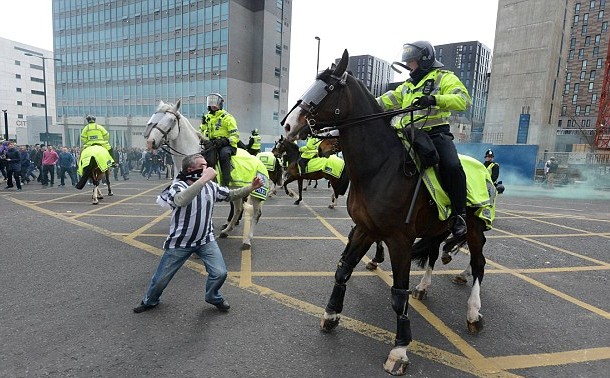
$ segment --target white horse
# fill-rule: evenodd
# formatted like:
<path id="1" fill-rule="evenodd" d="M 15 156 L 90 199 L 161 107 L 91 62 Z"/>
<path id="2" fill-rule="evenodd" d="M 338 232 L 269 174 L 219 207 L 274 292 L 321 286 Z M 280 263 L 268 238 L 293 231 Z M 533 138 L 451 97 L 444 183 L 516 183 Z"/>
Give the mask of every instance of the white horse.
<path id="1" fill-rule="evenodd" d="M 182 166 L 182 161 L 185 156 L 201 152 L 200 143 L 203 139 L 203 135 L 192 126 L 188 119 L 178 112 L 182 101 L 178 100 L 175 105 L 161 101 L 148 123 L 144 136 L 149 150 L 161 147 L 166 144 L 172 156 L 176 169 L 180 170 Z M 246 152 L 245 155 L 241 153 L 239 159 L 232 157 L 232 165 L 241 165 L 240 159 L 254 159 L 257 164 L 256 169 L 250 169 L 251 176 L 244 185 L 249 184 L 255 175 L 261 177 L 264 183 L 263 187 L 256 190 L 249 196 L 248 203 L 252 206 L 246 206 L 250 217 L 250 229 L 248 234 L 244 236 L 242 250 L 250 248 L 254 232 L 254 227 L 261 215 L 262 202 L 267 198 L 269 187 L 269 179 L 267 171 L 259 160 Z M 220 238 L 227 237 L 229 232 L 233 230 L 237 223 L 244 208 L 243 200 L 239 199 L 232 202 L 233 208 L 233 215 L 228 223 L 220 232 Z M 239 187 L 232 184 L 229 187 L 234 188 Z"/>

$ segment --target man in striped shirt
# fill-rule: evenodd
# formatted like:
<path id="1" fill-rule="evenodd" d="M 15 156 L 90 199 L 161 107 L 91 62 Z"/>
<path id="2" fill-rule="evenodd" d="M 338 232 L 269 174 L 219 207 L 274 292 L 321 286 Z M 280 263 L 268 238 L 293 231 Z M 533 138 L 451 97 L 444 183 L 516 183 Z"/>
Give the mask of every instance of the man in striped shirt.
<path id="1" fill-rule="evenodd" d="M 197 254 L 203 262 L 208 273 L 204 300 L 223 311 L 227 311 L 231 307 L 219 291 L 227 276 L 227 269 L 221 252 L 214 237 L 212 221 L 213 206 L 215 202 L 230 201 L 247 196 L 250 192 L 261 187 L 264 183 L 259 177 L 255 177 L 250 185 L 242 188 L 231 190 L 212 181 L 216 176 L 216 172 L 212 167 L 208 167 L 203 155 L 195 154 L 183 158 L 182 170 L 175 181 L 161 193 L 157 200 L 160 205 L 172 208 L 172 213 L 169 234 L 164 244 L 165 251 L 141 303 L 132 310 L 137 314 L 151 309 L 158 305 L 160 296 L 177 271 L 193 253 Z"/>

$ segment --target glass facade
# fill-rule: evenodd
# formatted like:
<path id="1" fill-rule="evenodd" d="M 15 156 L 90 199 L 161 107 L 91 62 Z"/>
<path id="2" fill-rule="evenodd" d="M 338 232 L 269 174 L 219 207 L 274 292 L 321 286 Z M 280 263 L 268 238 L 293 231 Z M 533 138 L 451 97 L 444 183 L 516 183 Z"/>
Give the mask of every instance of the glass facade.
<path id="1" fill-rule="evenodd" d="M 159 100 L 182 99 L 181 113 L 189 117 L 199 118 L 204 107 L 204 95 L 211 92 L 227 94 L 227 81 L 229 0 L 206 1 L 188 0 L 53 0 L 54 45 L 55 57 L 61 59 L 61 63 L 56 65 L 56 79 L 57 113 L 59 117 L 83 116 L 87 114 L 109 117 L 151 116 Z"/>

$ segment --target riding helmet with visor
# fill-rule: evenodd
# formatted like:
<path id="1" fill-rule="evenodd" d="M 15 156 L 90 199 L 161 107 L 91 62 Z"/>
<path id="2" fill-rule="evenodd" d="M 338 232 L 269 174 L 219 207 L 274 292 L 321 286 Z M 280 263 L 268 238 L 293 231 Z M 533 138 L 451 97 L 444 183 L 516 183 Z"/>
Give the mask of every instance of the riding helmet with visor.
<path id="1" fill-rule="evenodd" d="M 425 71 L 429 70 L 432 68 L 440 68 L 445 66 L 440 61 L 436 60 L 435 50 L 432 44 L 427 41 L 417 41 L 412 43 L 407 43 L 403 45 L 402 60 L 403 62 L 407 63 L 412 60 L 416 60 L 420 68 Z"/>
<path id="2" fill-rule="evenodd" d="M 212 110 L 210 109 L 213 105 L 219 109 L 223 109 L 224 101 L 224 99 L 220 94 L 216 93 L 212 93 L 208 95 L 206 100 L 207 104 L 208 110 Z"/>
<path id="3" fill-rule="evenodd" d="M 258 129 L 253 129 L 251 132 L 252 135 L 258 135 L 259 133 Z"/>
<path id="4" fill-rule="evenodd" d="M 86 120 L 88 123 L 92 123 L 96 121 L 96 117 L 92 115 L 88 115 L 86 116 Z"/>

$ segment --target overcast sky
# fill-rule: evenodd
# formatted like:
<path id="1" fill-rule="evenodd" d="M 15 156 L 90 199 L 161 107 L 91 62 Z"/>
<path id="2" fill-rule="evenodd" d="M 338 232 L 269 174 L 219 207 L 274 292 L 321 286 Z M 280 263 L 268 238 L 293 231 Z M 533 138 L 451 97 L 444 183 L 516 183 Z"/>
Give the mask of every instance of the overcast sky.
<path id="1" fill-rule="evenodd" d="M 291 107 L 315 79 L 318 41 L 314 37 L 320 37 L 320 48 L 319 65 L 320 69 L 326 68 L 347 49 L 350 55 L 372 55 L 390 62 L 400 59 L 401 48 L 404 43 L 427 39 L 434 45 L 477 40 L 493 49 L 498 0 L 386 0 L 366 1 L 344 0 L 292 0 L 292 26 L 289 89 L 289 107 Z M 53 50 L 51 0 L 2 0 L 2 19 L 0 23 L 0 37 L 49 50 Z"/>

